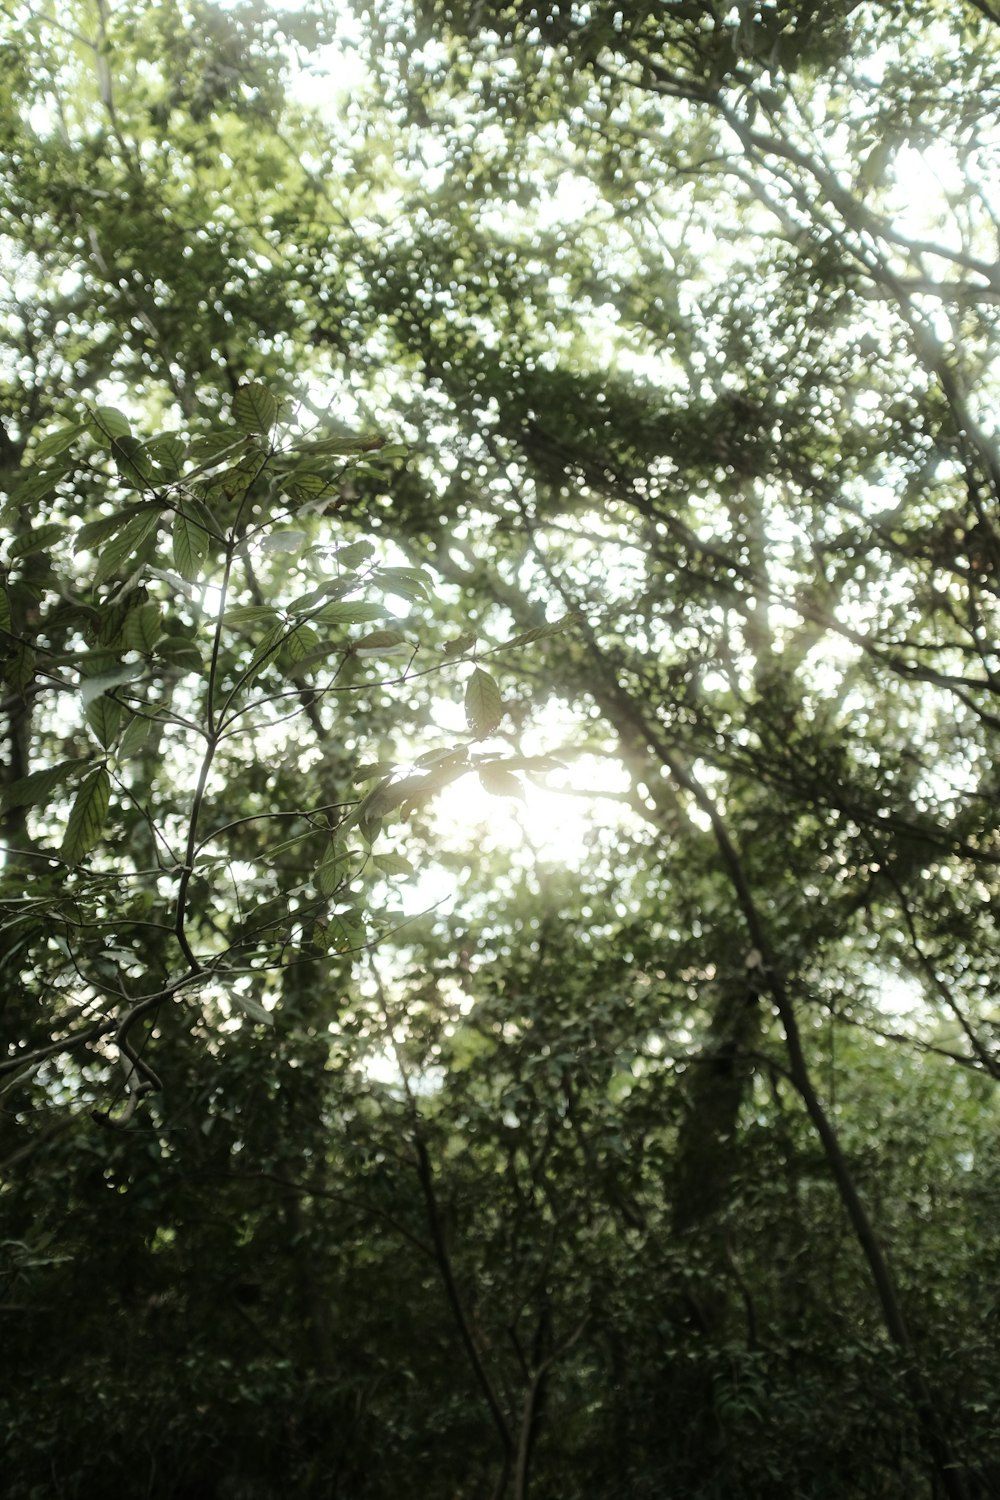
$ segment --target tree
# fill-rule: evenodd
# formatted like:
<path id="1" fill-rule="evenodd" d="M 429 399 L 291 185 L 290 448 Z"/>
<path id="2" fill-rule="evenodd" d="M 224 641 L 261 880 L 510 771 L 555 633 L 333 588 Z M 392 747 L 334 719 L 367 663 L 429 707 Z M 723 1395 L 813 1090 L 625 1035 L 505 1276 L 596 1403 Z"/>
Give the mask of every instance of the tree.
<path id="1" fill-rule="evenodd" d="M 993 1017 L 996 461 L 988 414 L 996 301 L 986 180 L 998 46 L 989 15 L 907 7 L 441 7 L 367 15 L 375 84 L 358 83 L 343 130 L 293 103 L 289 69 L 331 33 L 322 18 L 168 5 L 30 18 L 37 65 L 13 73 L 4 129 L 20 169 L 5 212 L 14 266 L 6 436 L 11 760 L 6 792 L 9 962 L 16 984 L 6 1223 L 26 1388 L 45 1422 L 6 1417 L 24 1482 L 87 1495 L 108 1478 L 66 1421 L 63 1370 L 33 1354 L 48 1308 L 88 1305 L 77 1348 L 108 1415 L 109 1448 L 139 1453 L 148 1493 L 356 1493 L 487 1494 L 994 1494 L 996 1367 L 980 1304 L 996 1242 L 989 1211 L 997 1066 Z M 436 793 L 459 800 L 469 772 L 500 796 L 546 767 L 556 713 L 578 748 L 625 768 L 627 818 L 591 834 L 587 865 L 571 874 L 468 851 L 438 858 L 467 905 L 399 923 L 368 854 L 379 825 L 423 867 L 432 857 Z M 939 233 L 906 203 L 908 173 L 937 160 L 961 177 Z M 113 1100 L 111 1029 L 138 1114 L 108 1133 L 79 1110 Z M 110 1222 L 123 1312 L 110 1321 L 95 1290 Z M 435 621 L 368 621 L 382 590 Z M 127 851 L 95 842 L 107 800 Z M 440 701 L 462 673 L 465 732 Z M 85 727 L 61 708 L 78 672 Z M 385 761 L 357 783 L 363 740 Z"/>

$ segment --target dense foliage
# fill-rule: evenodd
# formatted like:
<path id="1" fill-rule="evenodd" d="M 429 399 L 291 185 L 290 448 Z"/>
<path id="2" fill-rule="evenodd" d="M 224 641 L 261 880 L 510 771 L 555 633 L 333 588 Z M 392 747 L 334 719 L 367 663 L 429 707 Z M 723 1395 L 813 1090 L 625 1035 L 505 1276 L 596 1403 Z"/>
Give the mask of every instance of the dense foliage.
<path id="1" fill-rule="evenodd" d="M 265 5 L 87 0 L 38 10 L 11 0 L 0 9 L 2 345 L 0 357 L 3 715 L 0 1133 L 0 1414 L 10 1500 L 50 1497 L 604 1497 L 984 1497 L 1000 1495 L 997 909 L 1000 560 L 997 331 L 1000 18 L 984 3 L 632 3 Z"/>

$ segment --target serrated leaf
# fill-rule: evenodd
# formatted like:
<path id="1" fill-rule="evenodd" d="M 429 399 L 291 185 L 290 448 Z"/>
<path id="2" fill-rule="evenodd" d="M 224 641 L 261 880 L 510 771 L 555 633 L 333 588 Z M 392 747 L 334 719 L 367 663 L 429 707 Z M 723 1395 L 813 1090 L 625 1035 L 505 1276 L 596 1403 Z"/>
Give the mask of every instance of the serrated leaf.
<path id="1" fill-rule="evenodd" d="M 354 642 L 351 649 L 356 656 L 361 657 L 408 654 L 409 650 L 405 635 L 397 630 L 381 630 L 369 633 Z"/>
<path id="2" fill-rule="evenodd" d="M 476 645 L 478 637 L 476 632 L 471 631 L 463 633 L 453 640 L 442 647 L 442 655 L 447 661 L 466 654 Z"/>
<path id="3" fill-rule="evenodd" d="M 37 662 L 36 652 L 32 647 L 24 643 L 19 643 L 5 664 L 4 671 L 5 680 L 19 693 L 23 693 L 33 680 Z"/>
<path id="4" fill-rule="evenodd" d="M 67 528 L 57 523 L 48 523 L 31 529 L 16 538 L 9 550 L 8 555 L 10 563 L 21 557 L 46 550 L 67 534 Z"/>
<path id="5" fill-rule="evenodd" d="M 394 770 L 396 764 L 392 761 L 381 761 L 374 763 L 369 763 L 358 766 L 352 774 L 351 779 L 356 783 L 362 783 L 369 780 L 385 778 Z"/>
<path id="6" fill-rule="evenodd" d="M 313 882 L 319 893 L 325 897 L 331 897 L 349 874 L 350 865 L 343 855 L 334 848 L 321 862 L 314 873 Z"/>
<path id="7" fill-rule="evenodd" d="M 467 761 L 469 752 L 467 746 L 463 745 L 429 751 L 422 754 L 415 760 L 414 764 L 420 767 L 429 767 L 439 765 L 457 764 L 461 761 Z"/>
<path id="8" fill-rule="evenodd" d="M 10 481 L 10 506 L 30 506 L 53 497 L 58 485 L 75 467 L 77 459 L 70 453 L 48 467 L 32 466 L 17 471 Z M 5 505 L 4 518 L 6 524 L 9 511 Z"/>
<path id="9" fill-rule="evenodd" d="M 282 529 L 270 533 L 263 538 L 260 544 L 263 551 L 270 553 L 288 553 L 293 554 L 302 550 L 307 540 L 307 535 L 304 531 L 296 529 Z"/>
<path id="10" fill-rule="evenodd" d="M 344 433 L 323 438 L 304 440 L 295 444 L 293 452 L 311 455 L 332 456 L 342 456 L 360 452 L 374 452 L 384 448 L 384 439 L 376 435 L 360 435 Z"/>
<path id="11" fill-rule="evenodd" d="M 474 738 L 483 739 L 492 733 L 500 723 L 504 713 L 500 688 L 492 676 L 480 668 L 476 668 L 467 685 L 464 704 L 467 724 Z"/>
<path id="12" fill-rule="evenodd" d="M 87 763 L 79 760 L 71 760 L 30 774 L 9 784 L 0 791 L 0 805 L 5 809 L 37 806 L 46 803 L 52 791 L 63 782 L 82 770 Z"/>
<path id="13" fill-rule="evenodd" d="M 413 876 L 415 872 L 412 865 L 403 856 L 389 851 L 373 857 L 373 863 L 383 873 L 390 876 Z"/>
<path id="14" fill-rule="evenodd" d="M 378 567 L 372 576 L 383 588 L 411 601 L 429 597 L 431 590 L 430 581 L 420 570 L 402 567 Z"/>
<path id="15" fill-rule="evenodd" d="M 427 775 L 405 777 L 398 781 L 385 783 L 374 790 L 365 800 L 363 807 L 363 816 L 370 820 L 381 819 L 408 799 L 429 789 L 433 789 L 435 785 L 433 778 Z"/>
<path id="16" fill-rule="evenodd" d="M 176 636 L 165 636 L 158 641 L 156 653 L 158 657 L 184 672 L 201 671 L 203 664 L 201 653 L 189 638 Z"/>
<path id="17" fill-rule="evenodd" d="M 131 428 L 128 418 L 116 408 L 102 405 L 86 408 L 85 424 L 88 431 L 101 443 L 107 446 L 116 439 L 131 435 Z"/>
<path id="18" fill-rule="evenodd" d="M 279 624 L 269 632 L 258 645 L 254 652 L 247 669 L 245 679 L 247 683 L 261 671 L 279 649 L 284 637 L 286 628 L 283 624 Z"/>
<path id="19" fill-rule="evenodd" d="M 131 719 L 121 736 L 117 751 L 119 761 L 131 758 L 139 753 L 148 739 L 151 727 L 151 721 L 147 718 L 137 715 Z"/>
<path id="20" fill-rule="evenodd" d="M 465 774 L 467 767 L 463 764 L 453 765 L 440 765 L 424 774 L 407 776 L 396 782 L 389 782 L 378 787 L 367 797 L 362 805 L 362 816 L 370 822 L 383 818 L 390 812 L 406 804 L 415 807 L 421 805 L 444 786 Z"/>
<path id="21" fill-rule="evenodd" d="M 338 601 L 323 607 L 313 618 L 317 623 L 330 624 L 362 624 L 382 618 L 386 613 L 386 609 L 383 605 L 360 601 Z"/>
<path id="22" fill-rule="evenodd" d="M 177 511 L 172 528 L 172 553 L 174 563 L 182 577 L 189 582 L 196 582 L 209 553 L 209 539 L 206 529 L 184 506 Z"/>
<path id="23" fill-rule="evenodd" d="M 102 694 L 89 703 L 85 711 L 85 719 L 103 749 L 110 749 L 116 740 L 125 712 L 121 704 L 106 694 Z"/>
<path id="24" fill-rule="evenodd" d="M 160 607 L 152 602 L 147 602 L 130 611 L 125 621 L 121 634 L 121 644 L 125 650 L 135 650 L 144 655 L 151 655 L 161 634 L 161 618 Z"/>
<path id="25" fill-rule="evenodd" d="M 271 1027 L 275 1026 L 273 1014 L 252 997 L 237 991 L 232 991 L 228 998 L 250 1019 L 257 1023 Z"/>
<path id="26" fill-rule="evenodd" d="M 560 634 L 583 622 L 584 616 L 580 611 L 572 611 L 556 621 L 538 626 L 515 636 L 506 641 L 500 649 L 507 649 L 523 645 Z"/>
<path id="27" fill-rule="evenodd" d="M 285 645 L 290 660 L 293 665 L 299 664 L 308 653 L 315 652 L 320 645 L 320 639 L 316 631 L 310 625 L 301 625 L 295 629 L 287 639 Z"/>
<path id="28" fill-rule="evenodd" d="M 326 950 L 344 954 L 361 951 L 367 944 L 368 938 L 365 928 L 360 920 L 352 920 L 335 914 L 326 925 L 325 942 Z"/>
<path id="29" fill-rule="evenodd" d="M 43 463 L 65 452 L 83 429 L 83 423 L 73 423 L 63 426 L 48 434 L 36 444 L 31 455 L 36 463 Z"/>
<path id="30" fill-rule="evenodd" d="M 111 451 L 119 477 L 124 484 L 137 489 L 145 489 L 154 477 L 154 467 L 143 443 L 130 434 L 112 440 Z"/>
<path id="31" fill-rule="evenodd" d="M 348 570 L 353 570 L 364 564 L 374 553 L 375 549 L 369 541 L 359 540 L 340 549 L 336 552 L 334 560 L 340 566 Z"/>
<path id="32" fill-rule="evenodd" d="M 147 455 L 161 470 L 168 477 L 176 477 L 181 474 L 188 452 L 187 445 L 178 434 L 166 433 L 149 440 L 145 445 Z"/>
<path id="33" fill-rule="evenodd" d="M 524 787 L 519 778 L 498 764 L 486 764 L 478 768 L 479 779 L 485 790 L 494 795 L 513 797 L 526 801 L 526 796 Z"/>
<path id="34" fill-rule="evenodd" d="M 239 434 L 230 431 L 211 434 L 196 439 L 189 445 L 187 456 L 189 460 L 204 468 L 210 468 L 225 455 L 243 444 L 244 438 Z"/>
<path id="35" fill-rule="evenodd" d="M 277 611 L 273 608 L 268 606 L 248 605 L 238 605 L 227 609 L 223 617 L 224 623 L 230 626 L 236 626 L 259 623 L 266 620 L 273 625 L 279 618 Z"/>
<path id="36" fill-rule="evenodd" d="M 146 513 L 146 507 L 131 506 L 123 510 L 117 510 L 113 514 L 101 517 L 80 527 L 74 537 L 74 552 L 91 551 L 137 516 Z"/>
<path id="37" fill-rule="evenodd" d="M 62 857 L 71 863 L 79 862 L 95 845 L 101 836 L 110 800 L 110 778 L 106 767 L 102 766 L 92 772 L 81 785 L 73 804 L 61 848 Z"/>
<path id="38" fill-rule="evenodd" d="M 160 511 L 154 507 L 142 507 L 103 545 L 97 559 L 93 580 L 95 588 L 104 583 L 126 564 L 135 562 L 144 545 L 156 531 L 160 518 Z"/>
<path id="39" fill-rule="evenodd" d="M 281 490 L 298 503 L 311 501 L 334 492 L 337 483 L 328 476 L 310 469 L 299 468 L 281 479 Z"/>
<path id="40" fill-rule="evenodd" d="M 269 434 L 278 418 L 278 403 L 265 386 L 257 382 L 239 386 L 233 399 L 232 414 L 237 425 L 245 432 L 251 434 Z"/>

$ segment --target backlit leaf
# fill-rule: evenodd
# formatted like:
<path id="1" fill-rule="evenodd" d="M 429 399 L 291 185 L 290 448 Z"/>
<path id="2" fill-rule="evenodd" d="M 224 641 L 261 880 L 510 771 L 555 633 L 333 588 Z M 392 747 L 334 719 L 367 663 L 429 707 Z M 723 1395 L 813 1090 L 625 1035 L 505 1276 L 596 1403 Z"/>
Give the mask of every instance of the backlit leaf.
<path id="1" fill-rule="evenodd" d="M 88 430 L 102 445 L 109 446 L 116 439 L 131 435 L 131 428 L 128 418 L 116 408 L 103 405 L 97 405 L 87 409 L 85 424 Z"/>
<path id="2" fill-rule="evenodd" d="M 108 749 L 115 743 L 125 711 L 121 704 L 106 694 L 101 694 L 86 706 L 85 719 L 103 749 Z"/>
<path id="3" fill-rule="evenodd" d="M 278 403 L 264 385 L 255 382 L 238 387 L 234 397 L 232 411 L 235 422 L 244 432 L 255 434 L 268 434 L 276 422 L 278 414 Z"/>
<path id="4" fill-rule="evenodd" d="M 182 577 L 190 583 L 198 579 L 209 552 L 209 539 L 206 528 L 183 506 L 178 511 L 175 517 L 172 530 L 172 553 L 174 563 Z"/>
<path id="5" fill-rule="evenodd" d="M 466 720 L 470 731 L 475 738 L 480 739 L 487 737 L 497 728 L 504 714 L 500 689 L 492 676 L 480 668 L 476 668 L 469 680 L 465 696 L 465 708 Z"/>
<path id="6" fill-rule="evenodd" d="M 494 795 L 513 797 L 525 800 L 525 790 L 519 778 L 498 764 L 493 763 L 478 767 L 479 779 L 485 790 Z"/>
<path id="7" fill-rule="evenodd" d="M 34 528 L 17 537 L 9 549 L 8 556 L 11 563 L 20 557 L 47 550 L 63 537 L 67 531 L 66 527 L 57 523 L 48 523 Z"/>
<path id="8" fill-rule="evenodd" d="M 154 478 L 154 465 L 143 443 L 131 435 L 126 435 L 111 441 L 111 452 L 121 481 L 132 488 L 145 489 Z"/>
<path id="9" fill-rule="evenodd" d="M 362 657 L 408 654 L 409 650 L 405 636 L 401 631 L 391 629 L 371 632 L 362 637 L 352 645 L 352 649 L 355 655 Z"/>
<path id="10" fill-rule="evenodd" d="M 274 1027 L 274 1018 L 271 1012 L 250 995 L 234 990 L 227 995 L 232 1004 L 242 1011 L 248 1018 L 257 1023 L 270 1027 Z"/>
<path id="11" fill-rule="evenodd" d="M 100 549 L 93 577 L 94 586 L 99 586 L 128 565 L 134 565 L 139 559 L 144 547 L 156 531 L 160 518 L 160 512 L 157 507 L 141 507 Z"/>
<path id="12" fill-rule="evenodd" d="M 61 849 L 62 856 L 69 862 L 77 862 L 93 849 L 101 836 L 108 809 L 110 797 L 110 778 L 106 767 L 101 766 L 90 773 L 79 789 L 71 811 Z"/>
<path id="13" fill-rule="evenodd" d="M 352 570 L 362 565 L 373 555 L 375 549 L 369 541 L 359 540 L 338 550 L 335 555 L 335 560 L 338 565 L 349 570 Z"/>
<path id="14" fill-rule="evenodd" d="M 160 607 L 155 603 L 147 602 L 130 611 L 126 619 L 122 632 L 122 644 L 126 650 L 134 650 L 146 655 L 151 654 L 159 638 L 161 631 L 161 616 Z"/>
<path id="15" fill-rule="evenodd" d="M 79 760 L 69 760 L 53 767 L 49 767 L 14 781 L 0 791 L 0 805 L 4 808 L 31 807 L 45 804 L 56 787 L 83 770 L 87 762 Z"/>

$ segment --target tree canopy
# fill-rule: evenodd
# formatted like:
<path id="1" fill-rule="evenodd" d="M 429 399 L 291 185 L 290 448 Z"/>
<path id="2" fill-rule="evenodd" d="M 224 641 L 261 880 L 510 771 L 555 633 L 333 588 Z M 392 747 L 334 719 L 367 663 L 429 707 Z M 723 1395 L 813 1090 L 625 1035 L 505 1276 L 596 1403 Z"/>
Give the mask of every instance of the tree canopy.
<path id="1" fill-rule="evenodd" d="M 998 426 L 1000 16 L 986 0 L 464 4 L 74 0 L 60 7 L 1 4 L 0 611 L 5 752 L 0 789 L 3 1056 L 0 1060 L 0 1309 L 7 1353 L 0 1405 L 11 1500 L 103 1496 L 456 1500 L 1000 1496 L 1000 1368 L 993 1329 L 998 1255 L 1000 552 Z"/>

